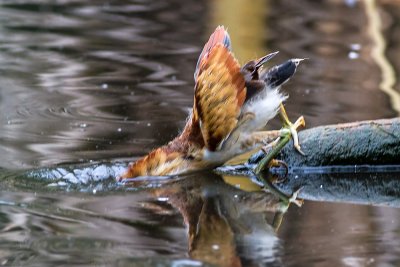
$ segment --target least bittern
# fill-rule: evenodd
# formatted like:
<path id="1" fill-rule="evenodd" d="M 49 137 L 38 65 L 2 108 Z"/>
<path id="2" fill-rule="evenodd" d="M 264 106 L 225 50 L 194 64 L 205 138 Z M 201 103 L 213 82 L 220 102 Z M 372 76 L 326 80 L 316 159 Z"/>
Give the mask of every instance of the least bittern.
<path id="1" fill-rule="evenodd" d="M 281 85 L 291 78 L 302 59 L 292 59 L 267 71 L 261 69 L 264 64 L 278 53 L 277 52 L 269 54 L 259 59 L 250 61 L 241 68 L 231 50 L 231 40 L 225 28 L 219 25 L 210 37 L 200 54 L 194 75 L 195 83 L 194 103 L 193 109 L 181 134 L 166 145 L 154 150 L 144 157 L 130 164 L 127 170 L 119 179 L 131 178 L 139 176 L 153 176 L 170 175 L 219 166 L 236 156 L 267 144 L 261 130 L 267 123 L 271 119 L 280 113 L 284 125 L 280 132 L 291 132 L 296 149 L 301 153 L 296 131 L 297 127 L 305 124 L 302 116 L 294 124 L 290 123 L 282 103 L 288 97 L 279 91 Z M 276 137 L 280 135 L 279 130 Z"/>

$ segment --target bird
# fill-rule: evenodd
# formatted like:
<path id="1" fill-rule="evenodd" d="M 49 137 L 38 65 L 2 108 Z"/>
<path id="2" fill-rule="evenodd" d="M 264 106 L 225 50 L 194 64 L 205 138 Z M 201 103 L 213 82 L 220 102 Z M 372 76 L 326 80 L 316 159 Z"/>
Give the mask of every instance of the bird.
<path id="1" fill-rule="evenodd" d="M 192 110 L 181 133 L 174 139 L 167 144 L 155 149 L 145 156 L 136 161 L 129 164 L 125 172 L 116 178 L 119 181 L 140 176 L 160 176 L 173 175 L 217 167 L 234 157 L 259 147 L 267 145 L 262 130 L 268 122 L 279 113 L 284 126 L 278 133 L 290 131 L 294 140 L 295 148 L 301 153 L 296 130 L 299 126 L 304 126 L 304 118 L 300 117 L 294 124 L 290 122 L 282 103 L 287 99 L 287 95 L 280 92 L 280 86 L 288 81 L 293 75 L 302 59 L 291 59 L 270 69 L 263 69 L 263 65 L 279 53 L 274 52 L 262 57 L 248 62 L 241 67 L 234 55 L 232 49 L 230 36 L 223 26 L 218 26 L 211 35 L 199 56 L 194 74 L 194 102 Z"/>

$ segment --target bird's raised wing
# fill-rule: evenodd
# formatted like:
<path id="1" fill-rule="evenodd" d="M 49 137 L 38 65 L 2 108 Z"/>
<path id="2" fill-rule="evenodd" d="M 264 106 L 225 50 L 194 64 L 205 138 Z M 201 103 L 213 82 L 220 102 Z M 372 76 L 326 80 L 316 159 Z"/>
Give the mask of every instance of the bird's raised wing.
<path id="1" fill-rule="evenodd" d="M 195 75 L 196 79 L 193 115 L 198 118 L 205 145 L 211 151 L 217 150 L 219 146 L 230 134 L 237 124 L 240 111 L 246 97 L 246 91 L 244 78 L 240 71 L 240 66 L 229 49 L 230 42 L 228 34 L 222 27 L 218 27 L 211 36 L 199 58 L 198 65 Z"/>
<path id="2" fill-rule="evenodd" d="M 202 64 L 206 61 L 207 58 L 212 49 L 218 44 L 222 44 L 224 46 L 230 51 L 231 51 L 231 44 L 230 37 L 228 33 L 224 28 L 223 26 L 218 26 L 210 37 L 208 41 L 204 46 L 202 51 L 198 59 L 198 60 L 194 74 L 194 78 L 196 82 L 197 81 L 197 77 Z"/>

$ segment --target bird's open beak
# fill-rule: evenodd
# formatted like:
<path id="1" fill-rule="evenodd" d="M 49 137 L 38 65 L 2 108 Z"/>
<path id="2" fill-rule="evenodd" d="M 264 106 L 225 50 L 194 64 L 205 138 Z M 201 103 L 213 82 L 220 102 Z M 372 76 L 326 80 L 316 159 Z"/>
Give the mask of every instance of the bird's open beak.
<path id="1" fill-rule="evenodd" d="M 256 61 L 256 68 L 259 68 L 260 67 L 275 56 L 276 55 L 280 52 L 278 51 L 271 53 L 263 57 L 262 57 Z"/>

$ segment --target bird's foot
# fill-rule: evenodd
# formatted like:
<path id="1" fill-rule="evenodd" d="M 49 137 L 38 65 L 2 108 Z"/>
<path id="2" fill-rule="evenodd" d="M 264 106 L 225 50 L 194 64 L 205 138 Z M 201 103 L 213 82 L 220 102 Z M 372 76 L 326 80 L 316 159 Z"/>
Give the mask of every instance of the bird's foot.
<path id="1" fill-rule="evenodd" d="M 305 154 L 301 149 L 299 142 L 299 140 L 297 130 L 300 127 L 305 127 L 305 120 L 303 116 L 301 116 L 297 119 L 295 123 L 291 123 L 289 119 L 282 103 L 280 105 L 280 114 L 283 125 L 283 129 L 281 130 L 281 134 L 284 135 L 290 133 L 293 140 L 294 146 L 297 151 L 304 156 Z"/>
<path id="2" fill-rule="evenodd" d="M 286 170 L 285 171 L 284 176 L 286 177 L 288 173 L 288 165 L 284 161 L 276 159 L 271 159 L 273 160 L 269 161 L 268 165 L 268 169 L 275 167 L 277 168 L 282 167 Z M 264 148 L 261 149 L 264 151 L 267 155 L 267 153 L 264 149 Z"/>
<path id="3" fill-rule="evenodd" d="M 284 161 L 276 159 L 272 159 L 268 164 L 268 169 L 270 169 L 274 167 L 278 168 L 283 167 L 284 169 L 284 173 L 277 173 L 272 175 L 270 181 L 275 184 L 282 183 L 287 179 L 288 172 L 289 170 L 288 165 Z"/>
<path id="4" fill-rule="evenodd" d="M 269 143 L 263 141 L 264 146 L 261 147 L 261 150 L 266 154 L 268 154 L 270 150 L 274 148 L 279 142 L 280 141 L 280 137 L 277 138 L 273 141 Z M 281 134 L 282 136 L 282 133 Z"/>
<path id="5" fill-rule="evenodd" d="M 289 197 L 288 202 L 290 203 L 294 203 L 296 206 L 301 207 L 303 205 L 304 201 L 303 199 L 297 199 L 297 197 L 300 192 L 302 188 L 297 189 L 294 193 L 293 191 L 292 195 Z"/>

